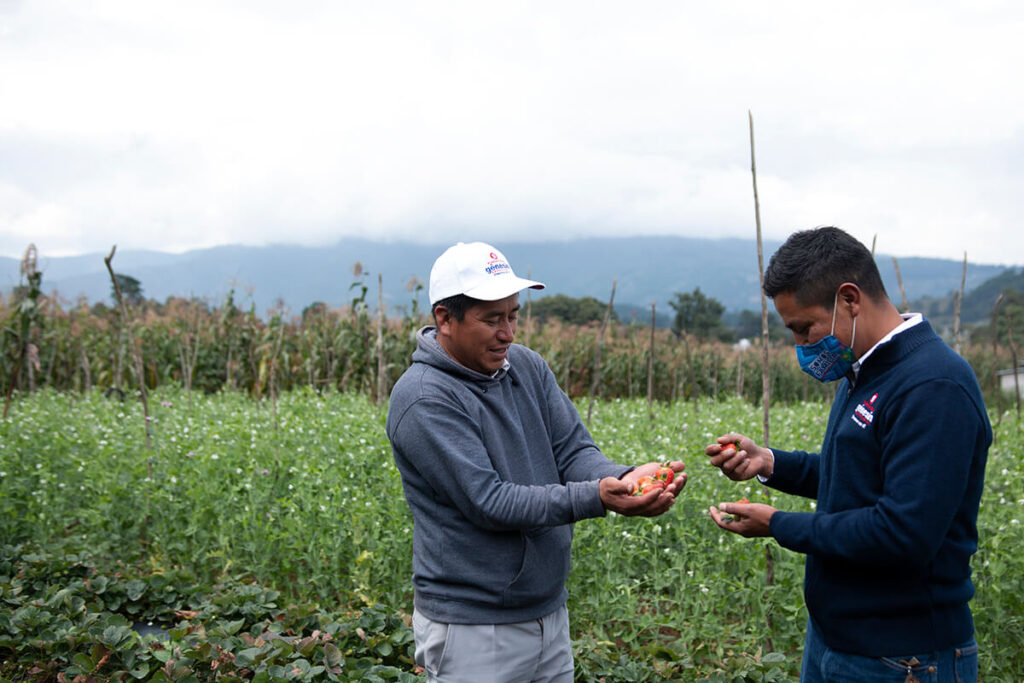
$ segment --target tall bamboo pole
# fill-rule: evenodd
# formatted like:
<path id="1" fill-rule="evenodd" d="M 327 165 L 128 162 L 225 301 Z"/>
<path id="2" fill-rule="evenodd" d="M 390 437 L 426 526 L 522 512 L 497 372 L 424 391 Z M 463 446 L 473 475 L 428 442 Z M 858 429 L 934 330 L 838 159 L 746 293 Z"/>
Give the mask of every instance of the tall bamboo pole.
<path id="1" fill-rule="evenodd" d="M 902 280 L 897 258 L 894 255 L 892 258 L 899 288 L 901 296 L 902 306 L 902 312 L 909 312 L 909 306 L 903 282 Z"/>
<path id="2" fill-rule="evenodd" d="M 376 403 L 380 403 L 385 400 L 386 385 L 384 344 L 384 328 L 386 324 L 386 316 L 384 306 L 382 283 L 382 274 L 378 273 L 378 324 L 376 345 L 377 359 L 377 374 Z"/>
<path id="3" fill-rule="evenodd" d="M 1004 311 L 1004 315 L 1006 319 L 1007 331 L 1007 342 L 1011 352 L 1011 356 L 1014 380 L 1014 390 L 1017 421 L 1018 432 L 1021 427 L 1021 395 L 1020 372 L 1020 365 L 1017 346 L 1014 340 L 1012 332 L 1012 306 L 1008 306 Z"/>
<path id="4" fill-rule="evenodd" d="M 961 355 L 961 314 L 964 295 L 967 265 L 967 253 L 965 250 L 963 261 L 962 276 L 959 290 L 956 295 L 954 309 L 954 347 L 957 353 Z"/>
<path id="5" fill-rule="evenodd" d="M 524 345 L 529 348 L 531 340 L 532 305 L 531 294 L 531 289 L 527 287 L 526 294 L 527 298 L 525 316 L 525 334 Z M 528 266 L 527 273 L 527 280 L 531 279 L 531 268 Z"/>
<path id="6" fill-rule="evenodd" d="M 613 307 L 614 297 L 617 283 L 617 279 L 613 279 L 611 294 L 603 320 L 598 332 L 593 375 L 587 414 L 586 424 L 589 430 L 591 417 L 595 399 L 599 389 L 601 374 L 601 356 L 605 331 L 609 323 L 611 314 Z"/>
<path id="7" fill-rule="evenodd" d="M 996 299 L 992 311 L 992 321 L 991 326 L 993 361 L 993 376 L 996 399 L 997 425 L 1001 424 L 1002 412 L 1002 388 L 999 380 L 998 365 L 998 309 L 1003 297 L 1003 293 L 1000 293 Z"/>
<path id="8" fill-rule="evenodd" d="M 655 323 L 656 319 L 655 308 L 655 302 L 652 302 L 651 307 L 650 339 L 648 365 L 647 390 L 647 396 L 649 417 L 652 423 L 654 419 L 653 404 L 654 359 L 655 345 Z"/>
<path id="9" fill-rule="evenodd" d="M 757 245 L 759 284 L 761 303 L 762 341 L 762 393 L 763 415 L 763 446 L 769 448 L 770 422 L 769 347 L 769 336 L 767 302 L 764 290 L 764 268 L 763 245 L 758 192 L 757 187 L 753 115 L 748 109 L 752 178 L 754 199 Z M 765 544 L 766 570 L 766 586 L 774 585 L 774 563 L 770 544 Z M 772 631 L 772 622 L 770 613 L 766 613 L 766 618 L 770 634 Z M 769 650 L 773 649 L 772 640 L 769 635 L 766 642 Z"/>
<path id="10" fill-rule="evenodd" d="M 117 246 L 113 245 L 110 254 L 103 259 L 112 282 L 120 309 L 124 328 L 126 332 L 129 345 L 132 350 L 144 413 L 144 421 L 145 441 L 147 450 L 151 450 L 151 421 L 148 402 L 148 394 L 145 383 L 144 368 L 140 351 L 137 347 L 131 327 L 131 320 L 121 290 L 119 283 L 111 265 Z M 148 461 L 148 474 L 152 478 L 152 463 Z"/>
<path id="11" fill-rule="evenodd" d="M 767 301 L 764 289 L 764 265 L 762 233 L 757 185 L 754 134 L 754 128 L 752 113 L 748 110 L 751 158 L 751 165 L 755 211 L 758 262 L 759 284 L 761 304 L 762 339 L 762 393 L 763 415 L 763 447 L 769 447 L 770 418 L 769 353 L 769 335 Z"/>

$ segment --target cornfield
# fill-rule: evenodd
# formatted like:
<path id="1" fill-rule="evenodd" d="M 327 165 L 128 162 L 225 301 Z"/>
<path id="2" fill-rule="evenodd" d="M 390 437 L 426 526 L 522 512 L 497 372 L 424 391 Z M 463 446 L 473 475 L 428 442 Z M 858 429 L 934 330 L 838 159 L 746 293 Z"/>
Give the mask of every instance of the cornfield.
<path id="1" fill-rule="evenodd" d="M 296 316 L 274 309 L 265 316 L 239 308 L 231 295 L 218 307 L 196 299 L 170 298 L 164 304 L 146 300 L 129 308 L 128 320 L 117 308 L 83 302 L 63 307 L 58 296 L 40 296 L 27 313 L 21 300 L 0 298 L 0 319 L 7 321 L 0 364 L 0 385 L 7 391 L 31 392 L 43 386 L 59 391 L 127 392 L 141 386 L 132 354 L 139 354 L 145 387 L 152 389 L 171 384 L 206 393 L 235 390 L 257 398 L 309 386 L 321 392 L 357 392 L 379 400 L 409 364 L 417 330 L 431 320 L 414 306 L 400 316 L 377 316 L 366 303 L 366 287 L 350 306 L 332 309 L 317 303 Z M 757 405 L 761 400 L 761 356 L 758 339 L 747 350 L 658 329 L 612 321 L 605 334 L 598 394 L 604 398 L 648 397 L 648 372 L 651 367 L 650 399 L 665 402 L 738 395 Z M 566 393 L 575 399 L 591 392 L 598 325 L 575 326 L 551 320 L 541 325 L 523 314 L 517 339 L 544 355 Z M 799 371 L 789 340 L 780 340 L 769 349 L 769 378 L 773 402 L 829 399 L 835 388 L 815 382 Z M 1008 349 L 966 344 L 962 351 L 975 370 L 991 402 L 996 392 L 995 371 L 1012 363 Z"/>

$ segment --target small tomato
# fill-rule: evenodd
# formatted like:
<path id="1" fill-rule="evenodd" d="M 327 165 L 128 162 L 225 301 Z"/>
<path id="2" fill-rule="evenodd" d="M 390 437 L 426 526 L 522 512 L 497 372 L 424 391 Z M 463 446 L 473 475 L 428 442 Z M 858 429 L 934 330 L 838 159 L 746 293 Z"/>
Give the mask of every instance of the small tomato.
<path id="1" fill-rule="evenodd" d="M 636 483 L 633 490 L 632 495 L 639 496 L 656 489 L 665 489 L 666 483 L 651 476 L 643 476 Z"/>
<path id="2" fill-rule="evenodd" d="M 655 479 L 663 482 L 667 485 L 672 483 L 674 480 L 675 474 L 674 470 L 666 466 L 662 466 L 653 475 Z"/>
<path id="3" fill-rule="evenodd" d="M 731 442 L 721 445 L 720 453 L 723 454 L 730 452 L 737 452 L 742 449 L 740 447 L 740 443 L 737 439 L 737 441 Z"/>

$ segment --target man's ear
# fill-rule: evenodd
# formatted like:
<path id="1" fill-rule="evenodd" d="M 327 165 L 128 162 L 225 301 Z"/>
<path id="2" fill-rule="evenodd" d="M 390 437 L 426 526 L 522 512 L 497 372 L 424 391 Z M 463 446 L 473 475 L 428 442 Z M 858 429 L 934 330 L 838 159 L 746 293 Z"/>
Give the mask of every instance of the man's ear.
<path id="1" fill-rule="evenodd" d="M 454 318 L 449 310 L 443 306 L 436 306 L 433 312 L 438 334 L 444 336 L 450 336 L 451 332 L 451 328 Z"/>
<path id="2" fill-rule="evenodd" d="M 845 307 L 849 310 L 852 316 L 855 317 L 859 314 L 862 302 L 863 293 L 857 285 L 851 282 L 846 282 L 839 286 L 838 295 L 838 301 L 837 305 Z"/>

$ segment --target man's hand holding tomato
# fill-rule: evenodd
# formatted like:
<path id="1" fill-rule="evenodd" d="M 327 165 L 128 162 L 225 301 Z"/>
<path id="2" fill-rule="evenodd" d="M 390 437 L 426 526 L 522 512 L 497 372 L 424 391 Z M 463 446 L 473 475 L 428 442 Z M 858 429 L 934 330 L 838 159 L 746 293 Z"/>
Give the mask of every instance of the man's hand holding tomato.
<path id="1" fill-rule="evenodd" d="M 705 447 L 705 452 L 710 458 L 710 464 L 720 468 L 725 475 L 735 481 L 743 481 L 758 475 L 769 477 L 772 473 L 774 465 L 774 457 L 769 448 L 762 448 L 749 438 L 738 433 L 729 433 L 718 437 L 717 441 Z"/>
<path id="2" fill-rule="evenodd" d="M 728 433 L 717 438 L 716 442 L 708 445 L 705 449 L 712 465 L 719 467 L 726 476 L 735 481 L 741 481 L 750 479 L 757 475 L 768 477 L 772 474 L 774 466 L 774 457 L 770 449 L 761 447 L 748 437 L 737 433 Z M 771 536 L 770 520 L 776 509 L 766 504 L 751 504 L 745 498 L 741 501 L 720 504 L 718 508 L 712 506 L 709 510 L 710 515 L 719 527 L 746 537 L 760 537 Z M 732 519 L 723 518 L 725 514 L 731 515 Z"/>
<path id="3" fill-rule="evenodd" d="M 665 465 L 653 462 L 639 466 L 620 478 L 606 477 L 600 481 L 600 497 L 605 509 L 627 516 L 656 516 L 664 513 L 673 505 L 675 497 L 685 485 L 687 477 L 684 462 L 674 461 Z M 672 481 L 663 488 L 656 488 L 638 496 L 633 494 L 637 482 L 644 477 L 657 477 L 659 471 L 667 467 L 673 472 Z M 661 477 L 667 478 L 663 471 Z"/>

